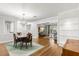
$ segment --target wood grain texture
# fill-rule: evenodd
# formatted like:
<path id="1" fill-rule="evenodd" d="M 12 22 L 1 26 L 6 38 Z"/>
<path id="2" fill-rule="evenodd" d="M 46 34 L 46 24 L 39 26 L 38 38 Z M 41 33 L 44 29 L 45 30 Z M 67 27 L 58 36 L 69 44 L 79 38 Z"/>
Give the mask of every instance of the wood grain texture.
<path id="1" fill-rule="evenodd" d="M 42 45 L 45 46 L 44 48 L 40 49 L 40 50 L 35 52 L 35 53 L 32 54 L 32 56 L 61 56 L 62 52 L 62 48 L 60 47 L 56 44 L 55 44 L 53 39 L 49 39 L 45 37 L 42 37 L 38 39 L 37 42 Z"/>
<path id="2" fill-rule="evenodd" d="M 66 56 L 79 56 L 79 40 L 72 39 L 68 39 L 63 49 L 63 54 L 61 55 Z"/>
<path id="3" fill-rule="evenodd" d="M 9 56 L 9 54 L 4 44 L 0 44 L 0 56 Z"/>

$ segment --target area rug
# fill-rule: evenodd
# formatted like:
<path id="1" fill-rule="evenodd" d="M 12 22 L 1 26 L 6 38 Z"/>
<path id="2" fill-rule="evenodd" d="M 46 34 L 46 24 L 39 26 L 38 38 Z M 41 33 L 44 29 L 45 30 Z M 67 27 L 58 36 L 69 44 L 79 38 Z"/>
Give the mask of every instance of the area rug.
<path id="1" fill-rule="evenodd" d="M 29 56 L 33 53 L 44 47 L 45 46 L 43 46 L 39 44 L 34 42 L 31 44 L 33 44 L 32 48 L 29 44 L 28 47 L 29 48 L 23 47 L 21 50 L 19 44 L 16 48 L 13 46 L 13 42 L 8 42 L 10 43 L 5 43 L 5 44 L 10 56 Z"/>

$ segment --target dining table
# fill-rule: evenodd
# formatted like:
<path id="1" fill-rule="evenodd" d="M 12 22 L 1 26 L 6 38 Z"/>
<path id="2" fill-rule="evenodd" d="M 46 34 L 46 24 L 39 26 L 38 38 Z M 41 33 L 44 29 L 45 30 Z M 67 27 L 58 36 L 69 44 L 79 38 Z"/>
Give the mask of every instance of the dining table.
<path id="1" fill-rule="evenodd" d="M 21 49 L 23 47 L 23 43 L 26 43 L 26 48 L 27 46 L 27 36 L 17 36 L 17 40 L 19 40 L 21 44 L 21 48 L 20 46 Z"/>
<path id="2" fill-rule="evenodd" d="M 24 40 L 26 41 L 27 40 L 27 36 L 17 36 L 17 39 L 21 41 L 25 41 Z"/>

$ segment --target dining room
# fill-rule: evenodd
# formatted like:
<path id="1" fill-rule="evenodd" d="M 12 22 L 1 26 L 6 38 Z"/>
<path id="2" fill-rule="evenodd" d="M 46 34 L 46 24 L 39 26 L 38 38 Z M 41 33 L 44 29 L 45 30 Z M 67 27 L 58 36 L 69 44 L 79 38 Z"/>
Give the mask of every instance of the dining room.
<path id="1" fill-rule="evenodd" d="M 69 3 L 0 3 L 0 50 L 1 56 L 5 55 L 10 56 L 30 56 L 35 55 L 35 56 L 39 55 L 43 56 L 44 55 L 49 56 L 47 55 L 56 56 L 61 56 L 63 52 L 62 53 L 64 46 L 68 40 L 70 40 L 69 43 L 71 40 L 70 39 L 79 40 L 79 10 L 78 5 L 79 7 L 79 2 L 78 4 L 76 3 L 71 3 L 73 4 Z M 44 35 L 41 37 L 39 37 L 39 34 Z M 41 30 L 40 33 L 38 28 L 39 28 L 40 27 Z M 45 26 L 37 26 L 40 25 L 41 25 L 42 24 Z M 54 36 L 54 38 L 52 37 L 50 36 Z M 55 41 L 57 42 L 54 42 Z"/>
<path id="2" fill-rule="evenodd" d="M 30 26 L 31 28 L 31 23 L 29 23 L 31 22 L 27 23 L 24 21 L 20 21 L 16 20 L 18 21 L 14 20 L 13 21 L 11 20 L 12 21 L 8 20 L 4 20 L 3 18 L 3 23 L 5 27 L 2 28 L 6 28 L 1 31 L 2 34 L 0 34 L 0 39 L 1 37 L 0 44 L 3 44 L 6 48 L 4 49 L 7 49 L 8 53 L 7 56 L 9 53 L 9 56 L 26 56 L 30 55 L 36 51 L 44 47 L 44 46 L 41 45 L 35 42 L 35 37 L 34 39 L 33 35 L 31 31 L 31 30 Z M 5 55 L 5 52 L 4 54 L 0 54 L 1 55 Z M 4 32 L 5 33 L 2 32 L 3 30 Z M 5 50 L 3 51 L 7 52 Z"/>

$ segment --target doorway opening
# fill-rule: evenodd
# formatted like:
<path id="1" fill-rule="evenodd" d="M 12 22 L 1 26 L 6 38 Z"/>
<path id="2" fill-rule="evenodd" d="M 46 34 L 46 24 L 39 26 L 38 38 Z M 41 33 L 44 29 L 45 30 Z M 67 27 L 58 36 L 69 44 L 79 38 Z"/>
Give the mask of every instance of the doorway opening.
<path id="1" fill-rule="evenodd" d="M 57 23 L 41 23 L 43 24 L 38 24 L 38 35 L 39 37 L 43 37 L 52 38 L 56 44 L 57 42 Z"/>

